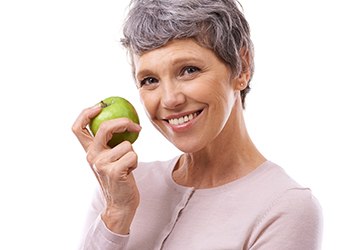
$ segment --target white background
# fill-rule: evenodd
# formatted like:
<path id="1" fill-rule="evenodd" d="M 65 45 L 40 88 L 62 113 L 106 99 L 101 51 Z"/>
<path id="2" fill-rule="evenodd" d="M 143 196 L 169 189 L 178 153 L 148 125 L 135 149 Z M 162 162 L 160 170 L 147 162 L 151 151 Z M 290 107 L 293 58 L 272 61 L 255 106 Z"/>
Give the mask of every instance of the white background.
<path id="1" fill-rule="evenodd" d="M 111 95 L 121 95 L 131 100 L 139 111 L 143 130 L 138 141 L 134 145 L 141 160 L 167 159 L 178 153 L 150 126 L 140 104 L 137 91 L 133 83 L 125 52 L 118 43 L 125 9 L 128 1 L 64 0 L 57 1 L 41 0 L 12 0 L 0 2 L 0 105 L 1 109 L 0 136 L 1 151 L 0 162 L 0 249 L 40 249 L 60 250 L 77 249 L 81 230 L 93 187 L 96 183 L 85 160 L 85 154 L 71 131 L 71 125 L 81 110 Z M 350 218 L 349 192 L 350 188 L 349 131 L 349 44 L 348 25 L 350 21 L 346 1 L 299 0 L 291 1 L 269 0 L 242 0 L 246 15 L 251 25 L 252 35 L 256 50 L 256 71 L 252 83 L 252 90 L 247 99 L 246 119 L 249 131 L 256 144 L 266 157 L 284 167 L 288 173 L 300 183 L 311 188 L 323 207 L 324 219 L 324 250 L 349 249 L 348 239 Z"/>

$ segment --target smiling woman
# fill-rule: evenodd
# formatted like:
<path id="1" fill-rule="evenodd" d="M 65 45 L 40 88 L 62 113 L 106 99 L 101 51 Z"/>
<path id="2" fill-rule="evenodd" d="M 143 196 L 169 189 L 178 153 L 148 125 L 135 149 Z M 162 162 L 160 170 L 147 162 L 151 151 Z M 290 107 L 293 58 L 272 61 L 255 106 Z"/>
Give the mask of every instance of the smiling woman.
<path id="1" fill-rule="evenodd" d="M 202 47 L 193 39 L 171 41 L 165 46 L 134 58 L 135 73 L 139 82 L 149 79 L 150 74 L 154 80 L 150 83 L 140 86 L 139 90 L 141 99 L 151 121 L 166 138 L 183 152 L 195 152 L 200 150 L 220 135 L 219 141 L 225 145 L 230 142 L 221 139 L 228 138 L 234 123 L 235 115 L 231 115 L 239 91 L 243 89 L 249 77 L 249 73 L 243 74 L 239 77 L 234 77 L 228 65 L 218 58 L 212 50 Z M 142 74 L 147 71 L 147 75 Z"/>
<path id="2" fill-rule="evenodd" d="M 124 27 L 123 44 L 130 53 L 133 71 L 143 106 L 150 121 L 164 137 L 181 151 L 180 155 L 166 161 L 138 162 L 137 152 L 127 140 L 111 149 L 106 143 L 106 138 L 115 131 L 139 132 L 141 128 L 130 120 L 118 119 L 104 125 L 104 132 L 95 137 L 87 133 L 86 126 L 102 109 L 98 106 L 85 109 L 73 124 L 73 130 L 87 153 L 87 159 L 101 187 L 93 201 L 81 247 L 83 249 L 231 249 L 260 250 L 283 249 L 314 250 L 319 249 L 322 229 L 322 218 L 319 204 L 309 189 L 298 184 L 279 166 L 263 156 L 251 140 L 244 121 L 243 109 L 254 67 L 252 45 L 248 23 L 234 0 L 211 1 L 207 0 L 134 0 Z"/>

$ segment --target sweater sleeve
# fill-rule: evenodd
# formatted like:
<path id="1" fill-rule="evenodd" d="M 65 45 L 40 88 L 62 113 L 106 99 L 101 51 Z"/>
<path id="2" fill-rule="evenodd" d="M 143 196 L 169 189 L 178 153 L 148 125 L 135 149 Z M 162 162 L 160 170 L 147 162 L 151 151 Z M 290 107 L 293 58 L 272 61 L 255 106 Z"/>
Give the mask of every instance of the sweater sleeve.
<path id="1" fill-rule="evenodd" d="M 103 208 L 103 200 L 98 189 L 92 201 L 90 209 L 87 215 L 87 217 L 79 250 L 125 250 L 129 239 L 129 235 L 122 235 L 116 234 L 110 231 L 102 220 L 101 217 L 101 212 Z"/>
<path id="2" fill-rule="evenodd" d="M 294 250 L 317 250 L 321 249 L 322 227 L 322 217 L 321 208 L 318 202 L 308 189 L 296 188 L 288 190 L 282 195 L 274 201 L 266 212 L 261 218 L 253 233 L 253 237 L 254 241 L 249 248 L 251 250 L 269 250 L 273 249 Z"/>

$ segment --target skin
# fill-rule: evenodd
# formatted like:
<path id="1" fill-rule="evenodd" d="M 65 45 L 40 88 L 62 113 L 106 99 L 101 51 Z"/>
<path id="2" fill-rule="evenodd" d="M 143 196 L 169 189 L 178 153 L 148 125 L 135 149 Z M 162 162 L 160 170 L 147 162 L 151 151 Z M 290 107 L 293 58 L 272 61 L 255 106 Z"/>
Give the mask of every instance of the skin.
<path id="1" fill-rule="evenodd" d="M 138 84 L 141 99 L 151 122 L 164 136 L 184 153 L 173 173 L 174 180 L 181 185 L 199 188 L 209 188 L 221 185 L 239 178 L 247 174 L 266 160 L 258 151 L 250 139 L 245 126 L 242 107 L 239 92 L 246 87 L 250 76 L 249 71 L 236 74 L 214 54 L 212 50 L 204 48 L 189 38 L 188 40 L 172 41 L 166 46 L 144 54 L 140 56 L 134 56 L 135 73 Z M 167 119 L 175 117 L 181 117 L 185 114 L 192 113 L 198 111 L 202 112 L 190 122 L 179 126 L 170 125 Z M 244 57 L 245 63 L 249 63 Z"/>
<path id="2" fill-rule="evenodd" d="M 182 40 L 172 41 L 162 47 L 133 58 L 136 79 L 141 99 L 150 120 L 155 127 L 171 142 L 184 153 L 180 158 L 173 172 L 174 181 L 180 185 L 198 188 L 209 188 L 216 187 L 243 177 L 260 165 L 266 160 L 255 147 L 249 136 L 244 122 L 243 111 L 239 92 L 246 87 L 250 76 L 250 71 L 235 73 L 210 50 L 202 47 L 192 39 Z M 111 231 L 121 234 L 127 234 L 139 203 L 139 192 L 132 172 L 137 166 L 137 156 L 130 143 L 124 142 L 111 149 L 106 145 L 113 133 L 126 131 L 139 132 L 141 127 L 124 118 L 108 121 L 102 124 L 95 137 L 91 136 L 87 128 L 90 120 L 100 112 L 101 108 L 97 106 L 83 110 L 71 128 L 87 153 L 87 159 L 102 188 L 106 201 L 106 207 L 102 214 L 102 219 Z M 182 117 L 195 113 L 195 118 L 186 123 L 179 125 L 170 124 L 168 120 Z M 248 57 L 241 57 L 245 67 L 249 65 Z"/>

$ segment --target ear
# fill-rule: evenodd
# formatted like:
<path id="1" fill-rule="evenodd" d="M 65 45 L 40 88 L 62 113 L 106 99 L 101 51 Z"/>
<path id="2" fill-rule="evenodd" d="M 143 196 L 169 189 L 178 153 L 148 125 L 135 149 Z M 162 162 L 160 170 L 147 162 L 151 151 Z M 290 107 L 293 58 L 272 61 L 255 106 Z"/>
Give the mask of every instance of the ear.
<path id="1" fill-rule="evenodd" d="M 251 77 L 250 64 L 251 62 L 250 57 L 250 53 L 247 49 L 243 48 L 240 51 L 241 62 L 242 66 L 241 71 L 237 77 L 235 79 L 235 89 L 241 91 L 245 89 L 248 85 L 249 81 Z"/>

